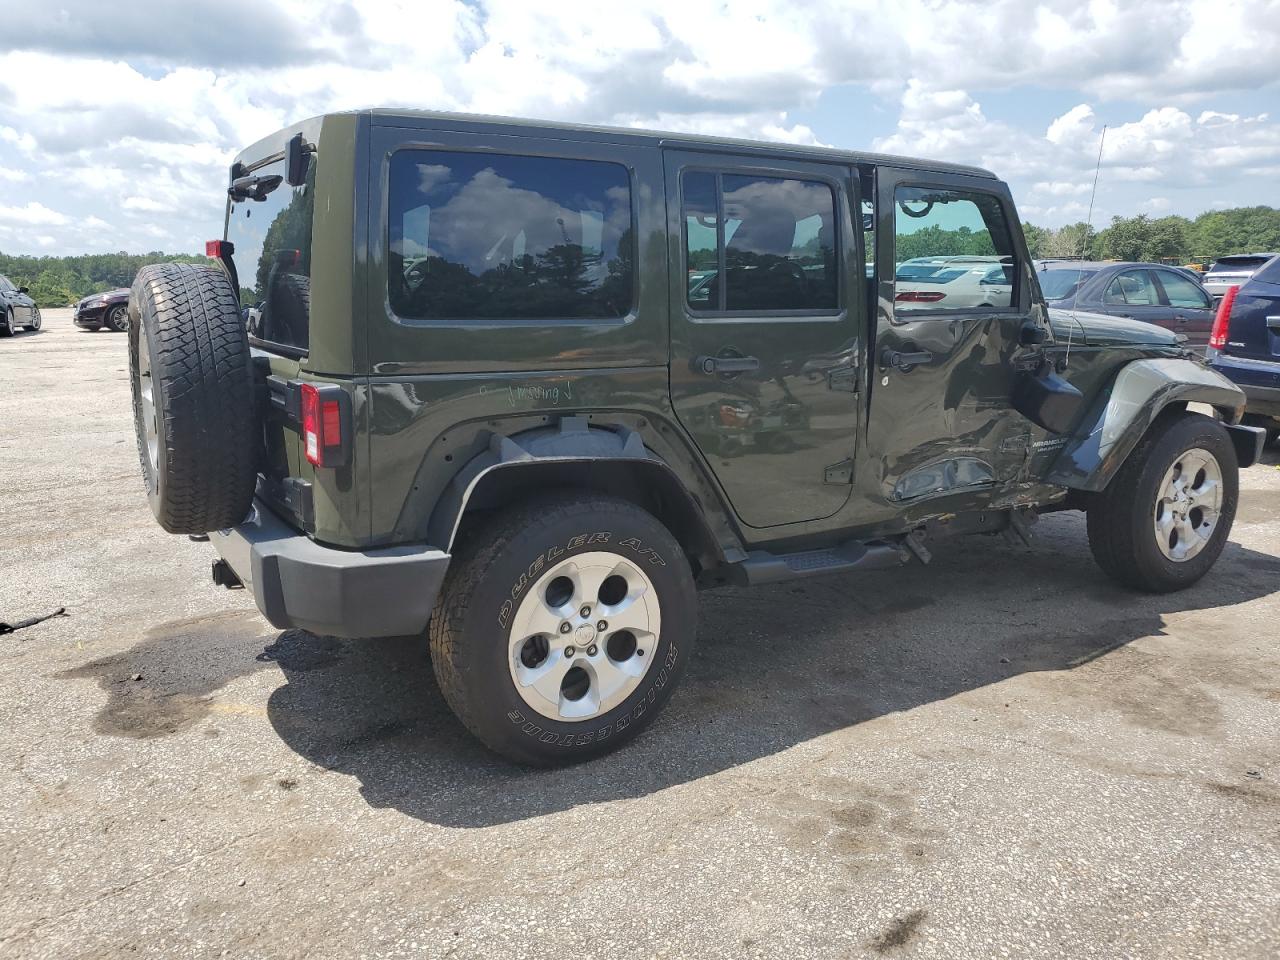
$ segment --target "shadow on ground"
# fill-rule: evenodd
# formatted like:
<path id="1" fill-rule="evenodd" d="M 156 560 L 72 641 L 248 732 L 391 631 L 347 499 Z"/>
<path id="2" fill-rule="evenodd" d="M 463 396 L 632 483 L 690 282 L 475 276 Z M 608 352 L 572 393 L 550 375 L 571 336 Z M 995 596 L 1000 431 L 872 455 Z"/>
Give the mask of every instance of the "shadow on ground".
<path id="1" fill-rule="evenodd" d="M 1168 616 L 1209 610 L 1195 625 L 1209 648 L 1194 669 L 1212 671 L 1213 610 L 1266 595 L 1280 587 L 1280 560 L 1230 543 L 1213 572 L 1190 591 L 1158 597 L 1130 593 L 1106 580 L 1089 558 L 1082 516 L 1067 513 L 1042 520 L 1040 541 L 1030 550 L 990 537 L 944 543 L 929 566 L 702 595 L 698 646 L 681 688 L 649 732 L 619 753 L 564 771 L 532 771 L 506 763 L 476 743 L 453 717 L 435 686 L 423 638 L 347 642 L 293 631 L 262 637 L 261 620 L 240 612 L 164 629 L 129 652 L 61 674 L 67 677 L 97 677 L 110 698 L 94 725 L 102 732 L 144 737 L 174 732 L 195 723 L 213 690 L 237 676 L 275 664 L 287 681 L 269 696 L 268 717 L 284 743 L 315 764 L 352 776 L 367 803 L 447 826 L 480 827 L 531 817 L 583 804 L 644 795 L 770 755 L 824 734 L 1032 672 L 1068 671 L 1141 638 L 1163 634 Z M 1103 694 L 1091 687 L 1071 691 L 1133 723 L 1184 735 L 1210 736 L 1221 719 L 1213 699 L 1153 658 L 1125 669 Z M 146 692 L 146 677 L 164 678 L 158 692 Z M 1233 683 L 1267 683 L 1267 678 L 1235 678 Z"/>

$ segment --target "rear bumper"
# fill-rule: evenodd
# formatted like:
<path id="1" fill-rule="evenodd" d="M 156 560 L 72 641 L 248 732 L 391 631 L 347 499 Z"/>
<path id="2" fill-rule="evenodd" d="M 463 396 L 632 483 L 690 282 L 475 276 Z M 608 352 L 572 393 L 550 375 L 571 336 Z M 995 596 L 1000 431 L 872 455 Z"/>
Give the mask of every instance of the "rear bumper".
<path id="1" fill-rule="evenodd" d="M 1211 366 L 1242 388 L 1246 397 L 1246 413 L 1280 417 L 1280 361 L 1275 362 L 1237 357 L 1226 354 L 1219 354 L 1211 358 Z"/>
<path id="2" fill-rule="evenodd" d="M 210 542 L 253 596 L 262 615 L 277 629 L 300 628 L 319 634 L 350 638 L 408 635 L 423 632 L 450 561 L 449 554 L 423 544 L 364 551 L 337 550 L 317 543 L 286 524 L 256 499 L 247 519 L 238 526 L 209 534 Z"/>

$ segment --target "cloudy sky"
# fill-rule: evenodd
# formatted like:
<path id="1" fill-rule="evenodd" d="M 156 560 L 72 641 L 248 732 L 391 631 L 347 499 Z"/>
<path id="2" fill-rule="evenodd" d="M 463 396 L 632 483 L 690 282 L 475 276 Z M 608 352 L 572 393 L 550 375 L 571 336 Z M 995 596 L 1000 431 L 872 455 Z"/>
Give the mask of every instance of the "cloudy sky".
<path id="1" fill-rule="evenodd" d="M 1280 206 L 1280 0 L 976 1 L 629 0 L 624 4 L 515 0 L 183 0 L 127 0 L 0 0 L 0 252 L 194 251 L 220 232 L 227 163 L 239 148 L 294 120 L 331 110 L 398 105 L 717 133 L 918 155 L 981 164 L 1011 180 L 1023 219 L 1051 226 L 1084 218 L 1102 126 L 1109 125 L 1094 222 L 1139 212 L 1195 214 L 1206 209 L 1263 203 Z"/>

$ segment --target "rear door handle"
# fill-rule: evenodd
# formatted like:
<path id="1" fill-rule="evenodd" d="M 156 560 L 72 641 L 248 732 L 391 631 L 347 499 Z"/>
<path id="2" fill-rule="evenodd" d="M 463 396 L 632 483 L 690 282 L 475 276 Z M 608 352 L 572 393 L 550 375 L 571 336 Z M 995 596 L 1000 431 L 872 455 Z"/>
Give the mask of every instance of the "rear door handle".
<path id="1" fill-rule="evenodd" d="M 747 372 L 759 369 L 760 363 L 756 357 L 718 357 L 705 355 L 696 357 L 693 366 L 697 371 L 707 375 L 712 375 Z"/>
<path id="2" fill-rule="evenodd" d="M 1273 315 L 1271 316 L 1266 316 L 1265 321 L 1268 328 L 1274 330 L 1280 330 L 1280 315 Z"/>
<path id="3" fill-rule="evenodd" d="M 887 347 L 881 354 L 881 367 L 886 368 L 892 367 L 904 373 L 909 372 L 916 366 L 929 363 L 933 358 L 933 354 L 925 350 L 919 350 L 908 352 L 898 351 Z"/>

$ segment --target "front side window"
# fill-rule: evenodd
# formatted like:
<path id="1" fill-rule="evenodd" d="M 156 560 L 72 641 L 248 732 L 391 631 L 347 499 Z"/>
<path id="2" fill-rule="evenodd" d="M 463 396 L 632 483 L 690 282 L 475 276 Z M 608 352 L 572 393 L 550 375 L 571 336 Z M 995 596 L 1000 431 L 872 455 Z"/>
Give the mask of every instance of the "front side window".
<path id="1" fill-rule="evenodd" d="M 688 171 L 682 178 L 682 195 L 688 304 L 693 310 L 734 312 L 785 311 L 831 311 L 838 307 L 835 196 L 829 184 L 801 179 Z"/>
<path id="2" fill-rule="evenodd" d="M 389 177 L 389 301 L 397 316 L 418 319 L 619 319 L 632 309 L 634 281 L 634 238 L 628 170 L 619 164 L 574 159 L 405 149 L 392 156 Z"/>
<path id="3" fill-rule="evenodd" d="M 1207 294 L 1200 286 L 1189 279 L 1172 271 L 1160 271 L 1159 276 L 1170 306 L 1197 309 L 1206 309 L 1210 307 L 1211 301 Z"/>
<path id="4" fill-rule="evenodd" d="M 895 312 L 1009 308 L 1015 303 L 1016 262 L 1011 234 L 1001 201 L 993 195 L 942 189 L 901 186 L 895 189 Z"/>
<path id="5" fill-rule="evenodd" d="M 1159 305 L 1159 295 L 1148 272 L 1144 270 L 1136 270 L 1124 272 L 1116 276 L 1107 287 L 1104 302 L 1111 305 Z"/>
<path id="6" fill-rule="evenodd" d="M 284 181 L 285 161 L 280 160 L 254 170 L 253 175 L 269 188 L 264 200 L 240 199 L 230 202 L 226 236 L 234 245 L 233 257 L 240 286 L 241 306 L 247 311 L 250 332 L 260 340 L 301 350 L 308 350 L 313 217 L 317 154 L 312 152 L 305 184 L 292 188 Z"/>

